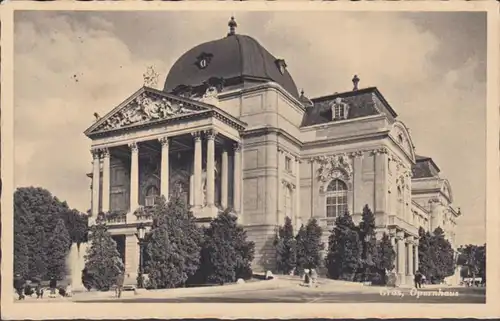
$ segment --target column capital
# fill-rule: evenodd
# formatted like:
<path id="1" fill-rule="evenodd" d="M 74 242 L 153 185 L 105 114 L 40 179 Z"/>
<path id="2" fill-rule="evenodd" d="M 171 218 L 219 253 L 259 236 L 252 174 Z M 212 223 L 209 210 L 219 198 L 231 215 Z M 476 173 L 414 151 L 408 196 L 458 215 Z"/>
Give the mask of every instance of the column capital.
<path id="1" fill-rule="evenodd" d="M 239 152 L 237 153 L 241 152 L 242 144 L 240 142 L 236 142 L 234 143 L 233 144 L 233 148 L 234 152 Z"/>
<path id="2" fill-rule="evenodd" d="M 98 148 L 92 148 L 90 151 L 92 155 L 93 159 L 99 159 L 100 155 L 100 149 Z"/>
<path id="3" fill-rule="evenodd" d="M 161 143 L 162 147 L 168 146 L 170 141 L 170 138 L 166 136 L 158 138 L 158 141 Z"/>
<path id="4" fill-rule="evenodd" d="M 371 154 L 373 155 L 388 154 L 389 152 L 387 148 L 385 147 L 381 147 L 376 149 L 371 150 Z"/>
<path id="5" fill-rule="evenodd" d="M 103 148 L 99 151 L 101 151 L 101 157 L 104 158 L 109 158 L 110 156 L 110 152 L 109 148 Z"/>
<path id="6" fill-rule="evenodd" d="M 410 244 L 414 244 L 415 239 L 414 238 L 413 236 L 410 236 L 406 237 L 406 242 Z"/>
<path id="7" fill-rule="evenodd" d="M 352 158 L 362 158 L 364 153 L 363 151 L 355 151 L 350 153 L 349 152 L 349 156 Z"/>
<path id="8" fill-rule="evenodd" d="M 132 152 L 138 152 L 138 146 L 137 142 L 132 142 L 128 144 L 128 145 Z"/>
<path id="9" fill-rule="evenodd" d="M 195 141 L 200 141 L 201 139 L 201 132 L 199 131 L 194 131 L 196 132 L 192 132 L 191 134 Z"/>
<path id="10" fill-rule="evenodd" d="M 403 240 L 405 237 L 405 233 L 402 231 L 397 231 L 395 236 L 397 236 L 395 237 L 399 240 Z"/>
<path id="11" fill-rule="evenodd" d="M 204 131 L 205 137 L 209 140 L 214 140 L 218 133 L 216 130 L 212 129 L 209 129 Z"/>

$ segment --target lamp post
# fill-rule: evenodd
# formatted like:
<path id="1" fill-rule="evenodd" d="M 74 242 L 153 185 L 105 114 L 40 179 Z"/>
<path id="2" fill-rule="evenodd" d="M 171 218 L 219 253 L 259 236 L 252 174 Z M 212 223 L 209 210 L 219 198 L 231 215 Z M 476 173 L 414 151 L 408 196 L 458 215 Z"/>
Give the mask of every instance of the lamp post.
<path id="1" fill-rule="evenodd" d="M 137 233 L 135 234 L 138 240 L 139 250 L 140 258 L 139 256 L 140 261 L 139 266 L 139 270 L 137 284 L 139 288 L 143 288 L 143 249 L 144 241 L 146 230 L 145 226 L 142 223 L 137 226 Z"/>

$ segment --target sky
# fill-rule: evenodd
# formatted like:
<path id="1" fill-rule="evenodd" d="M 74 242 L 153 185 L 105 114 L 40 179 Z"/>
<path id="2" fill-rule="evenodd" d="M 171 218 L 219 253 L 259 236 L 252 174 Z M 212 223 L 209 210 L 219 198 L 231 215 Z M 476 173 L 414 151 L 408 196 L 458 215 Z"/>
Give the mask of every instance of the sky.
<path id="1" fill-rule="evenodd" d="M 485 13 L 342 12 L 290 12 L 236 12 L 237 33 L 253 36 L 276 57 L 285 59 L 289 70 L 299 89 L 303 89 L 308 97 L 314 97 L 352 90 L 352 75 L 357 74 L 360 79 L 359 88 L 376 86 L 410 129 L 417 154 L 432 157 L 452 186 L 455 206 L 460 207 L 462 212 L 457 231 L 457 244 L 485 243 L 485 205 L 486 29 Z M 170 67 L 182 54 L 196 45 L 226 36 L 230 12 L 110 12 L 18 11 L 15 15 L 15 116 L 15 186 L 42 186 L 73 207 L 85 213 L 90 206 L 90 182 L 86 174 L 91 171 L 90 141 L 83 133 L 94 121 L 93 113 L 106 114 L 143 85 L 143 74 L 151 64 L 160 75 L 161 88 Z"/>

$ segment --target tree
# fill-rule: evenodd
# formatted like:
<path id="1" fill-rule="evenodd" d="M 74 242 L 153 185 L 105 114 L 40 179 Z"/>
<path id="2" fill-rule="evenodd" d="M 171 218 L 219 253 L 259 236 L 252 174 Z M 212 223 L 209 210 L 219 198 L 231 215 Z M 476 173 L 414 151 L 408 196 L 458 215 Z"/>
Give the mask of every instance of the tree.
<path id="1" fill-rule="evenodd" d="M 358 269 L 362 267 L 362 245 L 359 238 L 359 232 L 354 223 L 351 216 L 347 212 L 343 215 L 337 217 L 334 228 L 329 237 L 329 244 L 328 253 L 326 259 L 326 263 L 328 270 L 328 276 L 331 278 L 352 281 Z"/>
<path id="2" fill-rule="evenodd" d="M 47 274 L 48 278 L 55 278 L 61 280 L 65 277 L 67 270 L 67 257 L 69 253 L 71 242 L 70 236 L 62 219 L 59 219 L 49 241 L 47 252 L 47 256 L 51 258 L 51 260 L 47 262 Z"/>
<path id="3" fill-rule="evenodd" d="M 85 217 L 81 215 L 76 216 L 78 211 L 70 209 L 66 202 L 62 202 L 47 190 L 39 187 L 23 187 L 17 189 L 14 194 L 14 229 L 15 233 L 14 248 L 14 265 L 16 274 L 22 274 L 25 279 L 47 279 L 47 268 L 49 264 L 55 264 L 61 266 L 66 265 L 66 258 L 54 253 L 55 257 L 51 257 L 54 252 L 48 250 L 55 231 L 58 220 L 63 219 L 66 224 L 66 229 L 70 232 L 70 236 L 75 235 L 74 240 L 76 242 L 86 241 L 87 222 Z"/>
<path id="4" fill-rule="evenodd" d="M 418 259 L 419 263 L 418 270 L 425 276 L 429 277 L 434 270 L 434 262 L 432 261 L 431 254 L 432 249 L 431 246 L 431 237 L 432 237 L 430 233 L 425 231 L 421 226 L 419 229 L 419 232 Z"/>
<path id="5" fill-rule="evenodd" d="M 321 253 L 324 249 L 324 245 L 321 239 L 322 235 L 322 230 L 315 218 L 311 218 L 305 227 L 302 226 L 296 239 L 297 245 L 297 264 L 300 273 L 305 269 L 318 268 L 321 266 Z"/>
<path id="6" fill-rule="evenodd" d="M 395 266 L 394 264 L 396 257 L 396 253 L 389 237 L 386 233 L 384 233 L 381 240 L 377 243 L 377 247 L 375 263 L 375 268 L 379 277 L 378 282 L 375 281 L 375 283 L 386 284 L 387 282 L 387 272 L 393 270 Z"/>
<path id="7" fill-rule="evenodd" d="M 232 214 L 230 210 L 226 210 L 218 215 L 215 219 L 211 221 L 210 226 L 204 230 L 205 240 L 202 249 L 202 259 L 199 273 L 205 282 L 220 284 L 235 282 L 237 278 L 243 277 L 251 275 L 251 265 L 254 255 L 254 243 L 247 240 L 247 236 L 242 227 L 237 224 L 237 217 Z"/>
<path id="8" fill-rule="evenodd" d="M 372 281 L 373 277 L 377 276 L 375 260 L 377 256 L 377 243 L 375 229 L 375 217 L 373 213 L 366 204 L 363 209 L 362 220 L 359 226 L 359 239 L 362 245 L 362 250 L 361 261 L 362 265 L 360 268 L 360 279 L 363 281 Z"/>
<path id="9" fill-rule="evenodd" d="M 455 266 L 455 262 L 454 251 L 449 241 L 445 239 L 444 232 L 440 227 L 437 227 L 431 236 L 429 243 L 430 245 L 430 259 L 433 264 L 433 268 L 430 273 L 430 278 L 433 283 L 438 283 L 444 280 L 445 277 L 450 276 L 454 274 Z"/>
<path id="10" fill-rule="evenodd" d="M 36 226 L 35 228 L 33 237 L 30 239 L 31 243 L 29 246 L 31 250 L 29 261 L 28 265 L 30 274 L 29 273 L 29 278 L 33 280 L 41 280 L 46 279 L 47 267 L 46 244 L 46 235 L 43 226 Z"/>
<path id="11" fill-rule="evenodd" d="M 91 287 L 100 290 L 106 290 L 116 283 L 118 276 L 124 273 L 124 266 L 117 248 L 116 243 L 112 238 L 107 229 L 104 218 L 104 215 L 100 214 L 96 220 L 96 224 L 91 227 L 89 239 L 91 246 L 87 250 L 85 257 L 85 266 L 82 277 L 85 281 L 84 283 L 87 287 Z"/>
<path id="12" fill-rule="evenodd" d="M 280 227 L 277 235 L 275 243 L 277 258 L 277 271 L 284 274 L 288 274 L 292 272 L 295 268 L 297 264 L 297 254 L 296 241 L 293 232 L 293 227 L 291 219 L 288 217 L 286 217 L 284 226 Z"/>
<path id="13" fill-rule="evenodd" d="M 28 245 L 30 241 L 31 237 L 27 232 L 29 224 L 27 221 L 27 215 L 23 208 L 16 203 L 14 203 L 14 274 L 18 276 L 23 279 L 29 278 L 29 262 L 30 258 L 29 253 L 29 249 Z"/>
<path id="14" fill-rule="evenodd" d="M 200 253 L 202 238 L 201 232 L 196 225 L 194 216 L 188 210 L 186 205 L 181 197 L 177 193 L 170 198 L 168 205 L 164 197 L 158 198 L 153 209 L 153 224 L 147 239 L 147 252 L 149 256 L 148 264 L 146 270 L 149 276 L 149 286 L 153 288 L 172 288 L 184 285 L 188 278 L 196 272 L 200 263 Z"/>
<path id="15" fill-rule="evenodd" d="M 485 249 L 486 245 L 480 246 L 476 245 L 469 244 L 465 246 L 461 246 L 458 250 L 459 254 L 457 261 L 458 265 L 462 266 L 461 273 L 461 277 L 480 277 L 484 279 L 485 275 L 486 259 L 486 253 Z"/>

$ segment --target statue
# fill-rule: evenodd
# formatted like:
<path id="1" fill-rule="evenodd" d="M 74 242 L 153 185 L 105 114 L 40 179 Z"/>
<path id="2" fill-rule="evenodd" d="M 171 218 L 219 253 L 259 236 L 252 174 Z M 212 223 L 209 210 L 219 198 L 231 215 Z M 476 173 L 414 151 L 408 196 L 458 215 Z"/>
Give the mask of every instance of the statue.
<path id="1" fill-rule="evenodd" d="M 146 73 L 143 74 L 144 82 L 144 86 L 154 88 L 157 86 L 159 74 L 155 71 L 153 66 L 148 66 L 147 69 Z"/>

